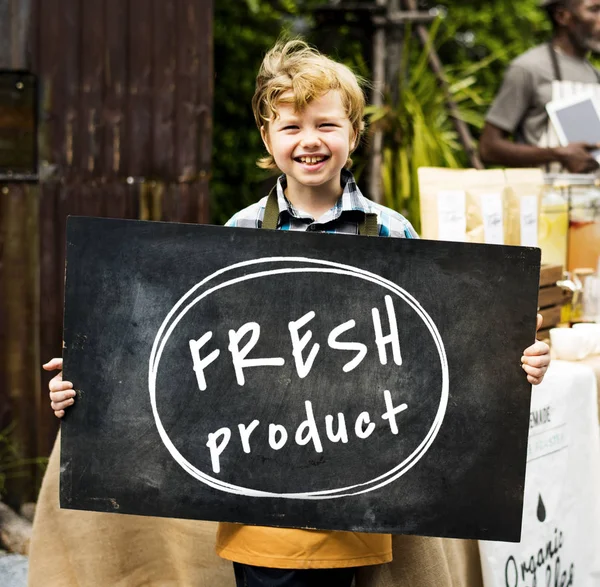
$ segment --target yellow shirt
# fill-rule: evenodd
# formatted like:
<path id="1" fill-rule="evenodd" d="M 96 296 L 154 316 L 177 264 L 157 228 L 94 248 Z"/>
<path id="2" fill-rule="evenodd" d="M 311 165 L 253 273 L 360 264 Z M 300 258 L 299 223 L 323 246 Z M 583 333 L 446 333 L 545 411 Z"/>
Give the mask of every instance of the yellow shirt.
<path id="1" fill-rule="evenodd" d="M 219 556 L 232 561 L 250 565 L 274 568 L 303 569 L 340 568 L 364 566 L 386 563 L 392 561 L 392 546 L 391 535 L 332 531 L 310 530 L 253 526 L 220 522 L 218 529 L 216 551 Z"/>

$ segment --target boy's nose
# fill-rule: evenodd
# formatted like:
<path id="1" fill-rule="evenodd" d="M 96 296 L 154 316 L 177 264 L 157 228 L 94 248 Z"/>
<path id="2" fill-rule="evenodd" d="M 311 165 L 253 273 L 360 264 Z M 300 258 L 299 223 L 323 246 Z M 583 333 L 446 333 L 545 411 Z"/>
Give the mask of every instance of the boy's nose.
<path id="1" fill-rule="evenodd" d="M 320 144 L 320 140 L 317 134 L 310 132 L 311 133 L 306 133 L 302 136 L 301 143 L 301 147 L 307 147 L 317 146 Z"/>

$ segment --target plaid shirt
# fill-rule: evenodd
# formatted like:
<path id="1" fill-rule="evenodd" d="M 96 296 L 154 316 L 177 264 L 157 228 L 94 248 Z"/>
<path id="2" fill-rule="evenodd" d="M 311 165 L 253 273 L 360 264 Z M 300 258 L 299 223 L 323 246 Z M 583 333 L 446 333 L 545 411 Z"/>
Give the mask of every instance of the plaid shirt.
<path id="1" fill-rule="evenodd" d="M 402 238 L 419 238 L 411 224 L 400 214 L 388 208 L 371 201 L 362 195 L 351 172 L 342 169 L 341 180 L 343 192 L 337 203 L 317 220 L 294 207 L 283 194 L 287 184 L 285 174 L 279 177 L 277 183 L 277 195 L 279 210 L 278 229 L 284 230 L 310 231 L 358 235 L 358 227 L 365 213 L 376 213 L 378 222 L 379 236 Z M 225 225 L 230 227 L 261 228 L 268 196 L 235 214 Z"/>

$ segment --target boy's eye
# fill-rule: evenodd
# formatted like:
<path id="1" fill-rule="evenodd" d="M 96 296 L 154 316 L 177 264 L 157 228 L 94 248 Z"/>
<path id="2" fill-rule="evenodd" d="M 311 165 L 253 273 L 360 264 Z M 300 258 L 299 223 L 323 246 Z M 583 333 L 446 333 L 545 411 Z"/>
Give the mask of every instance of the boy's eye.
<path id="1" fill-rule="evenodd" d="M 321 126 L 324 127 L 322 126 L 329 127 L 335 127 L 337 126 L 333 123 L 322 123 Z"/>
<path id="2" fill-rule="evenodd" d="M 294 130 L 298 129 L 298 126 L 296 125 L 288 125 L 284 127 L 283 126 L 282 130 Z"/>

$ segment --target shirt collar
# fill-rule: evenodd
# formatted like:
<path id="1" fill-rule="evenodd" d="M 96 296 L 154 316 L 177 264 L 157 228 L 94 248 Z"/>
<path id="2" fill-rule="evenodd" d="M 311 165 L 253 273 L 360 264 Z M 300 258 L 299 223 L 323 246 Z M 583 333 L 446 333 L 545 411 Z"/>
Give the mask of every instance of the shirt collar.
<path id="1" fill-rule="evenodd" d="M 357 212 L 367 213 L 371 212 L 371 206 L 369 201 L 362 194 L 357 185 L 353 175 L 350 171 L 343 169 L 341 172 L 341 186 L 343 186 L 343 190 L 342 194 L 334 206 L 319 219 L 313 220 L 319 220 L 322 224 L 338 219 L 345 212 Z M 311 219 L 309 215 L 298 210 L 292 204 L 285 196 L 284 191 L 287 186 L 287 180 L 284 173 L 277 179 L 277 198 L 279 211 L 280 215 L 286 213 L 297 218 Z"/>

